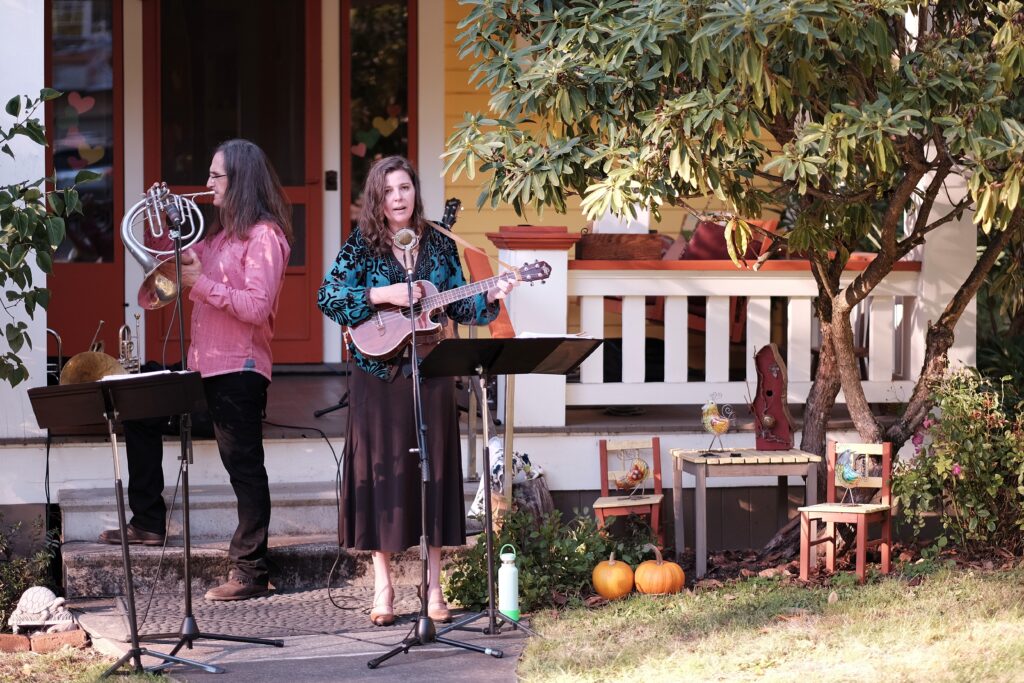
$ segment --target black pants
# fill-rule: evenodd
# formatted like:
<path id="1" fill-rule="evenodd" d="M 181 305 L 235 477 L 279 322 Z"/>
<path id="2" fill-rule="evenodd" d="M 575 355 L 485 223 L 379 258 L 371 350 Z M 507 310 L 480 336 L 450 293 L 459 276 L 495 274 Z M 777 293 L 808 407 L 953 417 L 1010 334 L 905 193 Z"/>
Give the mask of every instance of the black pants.
<path id="1" fill-rule="evenodd" d="M 203 379 L 204 392 L 220 455 L 235 494 L 238 506 L 238 524 L 230 544 L 229 555 L 234 566 L 233 575 L 244 582 L 267 582 L 268 576 L 266 556 L 271 505 L 262 438 L 262 418 L 266 407 L 268 380 L 256 372 L 237 372 Z M 164 483 L 162 465 L 162 427 L 167 418 L 124 422 L 124 427 L 129 475 L 128 489 L 129 505 L 133 513 L 132 524 L 142 530 L 163 533 L 167 510 L 162 495 Z"/>

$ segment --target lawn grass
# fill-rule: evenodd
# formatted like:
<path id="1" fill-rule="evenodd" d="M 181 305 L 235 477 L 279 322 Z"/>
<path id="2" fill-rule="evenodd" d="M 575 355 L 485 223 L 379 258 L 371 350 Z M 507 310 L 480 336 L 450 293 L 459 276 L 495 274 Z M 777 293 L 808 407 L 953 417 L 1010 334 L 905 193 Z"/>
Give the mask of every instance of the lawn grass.
<path id="1" fill-rule="evenodd" d="M 0 653 L 0 682 L 37 683 L 90 683 L 99 680 L 101 675 L 114 663 L 114 659 L 103 655 L 91 648 L 75 649 L 65 647 L 52 653 L 40 654 L 30 652 L 12 653 Z M 114 676 L 109 680 L 140 682 L 160 682 L 168 679 L 155 674 L 134 674 Z M 123 674 L 130 671 L 130 666 L 125 666 L 119 671 Z"/>
<path id="2" fill-rule="evenodd" d="M 876 579 L 861 588 L 839 574 L 830 587 L 810 587 L 777 579 L 747 579 L 713 590 L 659 597 L 635 595 L 596 609 L 583 608 L 537 615 L 532 626 L 545 637 L 530 639 L 518 671 L 523 681 L 802 681 L 862 681 L 881 677 L 889 681 L 1024 681 L 1024 567 L 1007 571 L 981 571 L 933 567 L 918 580 L 906 575 Z"/>

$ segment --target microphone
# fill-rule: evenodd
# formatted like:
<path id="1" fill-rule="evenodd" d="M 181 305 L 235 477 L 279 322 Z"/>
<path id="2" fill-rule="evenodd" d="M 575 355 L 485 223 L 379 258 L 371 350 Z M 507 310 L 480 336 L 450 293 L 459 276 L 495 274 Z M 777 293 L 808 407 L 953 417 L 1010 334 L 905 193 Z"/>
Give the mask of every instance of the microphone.
<path id="1" fill-rule="evenodd" d="M 181 213 L 172 198 L 172 200 L 167 201 L 164 205 L 164 210 L 169 220 L 175 228 L 180 229 L 184 221 Z"/>
<path id="2" fill-rule="evenodd" d="M 393 244 L 404 250 L 403 259 L 403 264 L 407 271 L 411 274 L 415 264 L 413 263 L 412 251 L 418 243 L 418 237 L 415 231 L 409 228 L 403 228 L 392 235 Z"/>
<path id="3" fill-rule="evenodd" d="M 413 229 L 407 228 L 403 228 L 395 233 L 393 236 L 393 243 L 400 248 L 409 251 L 416 247 L 418 241 L 418 237 Z"/>

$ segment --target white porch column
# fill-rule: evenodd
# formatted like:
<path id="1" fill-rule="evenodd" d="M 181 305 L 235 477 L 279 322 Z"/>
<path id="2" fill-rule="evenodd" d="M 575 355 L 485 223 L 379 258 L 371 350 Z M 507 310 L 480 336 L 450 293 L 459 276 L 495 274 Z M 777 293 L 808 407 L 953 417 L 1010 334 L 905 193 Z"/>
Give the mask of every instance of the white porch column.
<path id="1" fill-rule="evenodd" d="M 568 250 L 581 236 L 577 233 L 569 233 L 566 227 L 515 226 L 511 227 L 503 226 L 498 233 L 488 233 L 487 237 L 499 248 L 499 259 L 516 267 L 535 260 L 547 261 L 552 268 L 551 276 L 543 283 L 521 284 L 507 300 L 510 318 L 517 335 L 527 332 L 550 334 L 563 334 L 567 333 L 568 289 Z M 513 418 L 516 427 L 565 426 L 565 380 L 563 376 L 541 375 L 525 375 L 516 377 Z"/>
<path id="2" fill-rule="evenodd" d="M 44 3 L 34 0 L 4 0 L 0 13 L 4 17 L 0 24 L 0 62 L 5 66 L 0 72 L 0 121 L 6 128 L 15 121 L 2 108 L 15 95 L 37 96 L 44 85 Z M 28 399 L 28 388 L 46 385 L 46 311 L 38 308 L 33 319 L 29 319 L 20 307 L 11 308 L 13 320 L 4 314 L 0 334 L 8 323 L 26 322 L 33 348 L 23 347 L 18 354 L 30 372 L 30 378 L 13 389 L 7 382 L 0 382 L 0 438 L 23 438 L 40 436 L 44 433 L 38 427 Z M 34 180 L 45 176 L 45 149 L 21 135 L 8 142 L 17 157 L 13 161 L 6 155 L 0 155 L 0 183 L 5 184 L 26 180 Z M 33 264 L 33 284 L 46 287 L 46 276 L 34 267 L 34 256 L 28 260 Z M 40 107 L 34 115 L 42 121 L 45 112 Z M 6 352 L 9 348 L 5 340 L 0 346 Z"/>
<path id="3" fill-rule="evenodd" d="M 927 329 L 929 324 L 937 319 L 976 263 L 977 228 L 972 222 L 973 212 L 967 210 L 959 220 L 953 220 L 930 233 L 922 250 L 922 267 L 917 298 L 911 317 L 912 326 L 909 354 L 911 378 L 919 377 L 924 359 Z M 948 354 L 952 367 L 960 363 L 972 366 L 977 363 L 977 314 L 976 301 L 972 299 L 955 328 L 955 341 Z M 956 202 L 967 191 L 961 178 L 950 178 L 947 182 L 947 191 L 939 193 L 932 211 L 932 218 L 944 215 L 950 211 L 950 202 Z M 927 176 L 922 182 L 928 182 Z"/>

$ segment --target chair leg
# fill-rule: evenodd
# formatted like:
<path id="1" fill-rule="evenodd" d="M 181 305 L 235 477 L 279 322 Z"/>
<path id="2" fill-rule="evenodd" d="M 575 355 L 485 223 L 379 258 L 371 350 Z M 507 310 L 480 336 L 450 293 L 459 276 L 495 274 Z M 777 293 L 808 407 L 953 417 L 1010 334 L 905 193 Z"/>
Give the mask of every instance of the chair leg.
<path id="1" fill-rule="evenodd" d="M 595 514 L 597 521 L 598 530 L 602 535 L 606 534 L 605 525 L 606 527 L 606 517 L 604 511 L 595 509 Z"/>
<path id="2" fill-rule="evenodd" d="M 811 531 L 812 525 L 809 516 L 806 512 L 800 512 L 800 580 L 805 581 L 809 580 Z M 812 527 L 817 528 L 816 521 Z"/>
<path id="3" fill-rule="evenodd" d="M 665 541 L 663 531 L 660 526 L 660 509 L 656 506 L 651 509 L 651 527 L 657 539 L 660 549 L 665 549 Z"/>
<path id="4" fill-rule="evenodd" d="M 882 542 L 880 547 L 881 555 L 881 570 L 884 575 L 890 573 L 891 551 L 891 516 L 887 514 L 882 521 Z"/>
<path id="5" fill-rule="evenodd" d="M 828 521 L 826 524 L 826 535 L 829 539 L 826 545 L 826 568 L 829 573 L 834 573 L 835 569 L 836 541 L 836 526 L 834 522 Z"/>
<path id="6" fill-rule="evenodd" d="M 856 523 L 856 573 L 859 584 L 864 584 L 866 581 L 866 556 L 867 534 L 867 521 L 862 519 Z"/>

